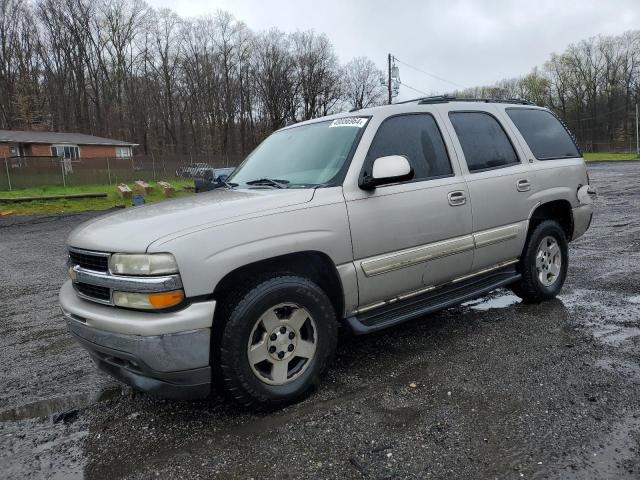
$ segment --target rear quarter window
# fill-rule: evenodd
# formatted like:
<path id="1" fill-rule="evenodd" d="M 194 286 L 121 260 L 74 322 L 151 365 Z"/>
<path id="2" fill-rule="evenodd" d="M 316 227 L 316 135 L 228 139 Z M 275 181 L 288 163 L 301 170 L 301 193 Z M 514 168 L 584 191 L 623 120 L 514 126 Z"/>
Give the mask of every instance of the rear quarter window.
<path id="1" fill-rule="evenodd" d="M 522 108 L 509 108 L 506 112 L 527 143 L 533 154 L 539 160 L 546 160 L 579 157 L 580 153 L 567 130 L 553 114 L 545 110 Z"/>

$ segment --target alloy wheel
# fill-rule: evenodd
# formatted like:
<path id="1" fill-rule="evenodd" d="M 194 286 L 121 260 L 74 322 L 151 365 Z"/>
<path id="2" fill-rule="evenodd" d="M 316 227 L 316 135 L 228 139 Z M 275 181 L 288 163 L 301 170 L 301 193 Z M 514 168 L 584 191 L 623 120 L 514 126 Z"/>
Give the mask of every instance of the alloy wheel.
<path id="1" fill-rule="evenodd" d="M 282 303 L 268 309 L 258 318 L 252 330 L 247 347 L 247 356 L 253 373 L 262 381 L 271 385 L 283 385 L 289 383 L 299 377 L 310 365 L 316 352 L 317 340 L 317 330 L 315 322 L 308 310 L 301 306 L 291 303 Z"/>

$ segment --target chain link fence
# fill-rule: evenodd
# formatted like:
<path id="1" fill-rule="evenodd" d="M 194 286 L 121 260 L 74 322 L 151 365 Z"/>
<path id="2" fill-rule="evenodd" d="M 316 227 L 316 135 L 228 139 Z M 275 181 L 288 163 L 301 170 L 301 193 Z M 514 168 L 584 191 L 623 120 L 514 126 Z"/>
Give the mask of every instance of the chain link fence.
<path id="1" fill-rule="evenodd" d="M 129 183 L 137 180 L 154 181 L 192 178 L 205 168 L 216 168 L 235 166 L 237 162 L 232 163 L 227 160 L 219 160 L 203 157 L 171 157 L 137 156 L 129 158 L 115 158 L 111 157 L 68 159 L 56 157 L 16 157 L 0 158 L 0 191 L 49 186 L 62 186 L 66 187 L 99 184 L 116 185 L 120 183 Z"/>
<path id="2" fill-rule="evenodd" d="M 636 145 L 636 140 L 634 139 L 625 142 L 621 141 L 607 142 L 601 142 L 579 141 L 578 144 L 582 152 L 605 153 L 627 153 L 634 154 L 638 153 Z"/>

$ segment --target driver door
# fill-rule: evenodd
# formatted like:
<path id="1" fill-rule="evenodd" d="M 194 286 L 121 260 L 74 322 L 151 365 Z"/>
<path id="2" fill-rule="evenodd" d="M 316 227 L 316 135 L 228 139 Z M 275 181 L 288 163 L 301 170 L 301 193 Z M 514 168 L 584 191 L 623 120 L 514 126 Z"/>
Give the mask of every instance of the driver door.
<path id="1" fill-rule="evenodd" d="M 393 115 L 382 122 L 371 143 L 360 174 L 361 178 L 371 171 L 373 161 L 377 158 L 390 155 L 403 155 L 408 159 L 414 171 L 413 179 L 405 182 L 381 186 L 369 191 L 356 188 L 344 189 L 351 231 L 355 266 L 357 271 L 360 307 L 373 306 L 377 303 L 419 290 L 426 290 L 468 273 L 473 261 L 473 244 L 471 208 L 466 184 L 462 177 L 457 161 L 452 162 L 453 148 L 446 144 L 434 116 L 429 113 Z"/>

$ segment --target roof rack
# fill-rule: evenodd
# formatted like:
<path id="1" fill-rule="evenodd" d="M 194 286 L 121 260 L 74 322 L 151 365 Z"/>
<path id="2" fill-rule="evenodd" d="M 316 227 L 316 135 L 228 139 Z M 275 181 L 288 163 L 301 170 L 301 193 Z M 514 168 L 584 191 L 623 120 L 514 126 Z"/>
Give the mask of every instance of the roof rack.
<path id="1" fill-rule="evenodd" d="M 424 97 L 410 101 L 408 102 L 413 102 L 417 101 L 419 105 L 425 104 L 429 104 L 453 102 L 472 102 L 495 103 L 521 104 L 524 105 L 535 105 L 534 103 L 521 99 L 507 99 L 485 98 L 459 98 L 448 95 L 442 95 L 440 96 Z"/>

